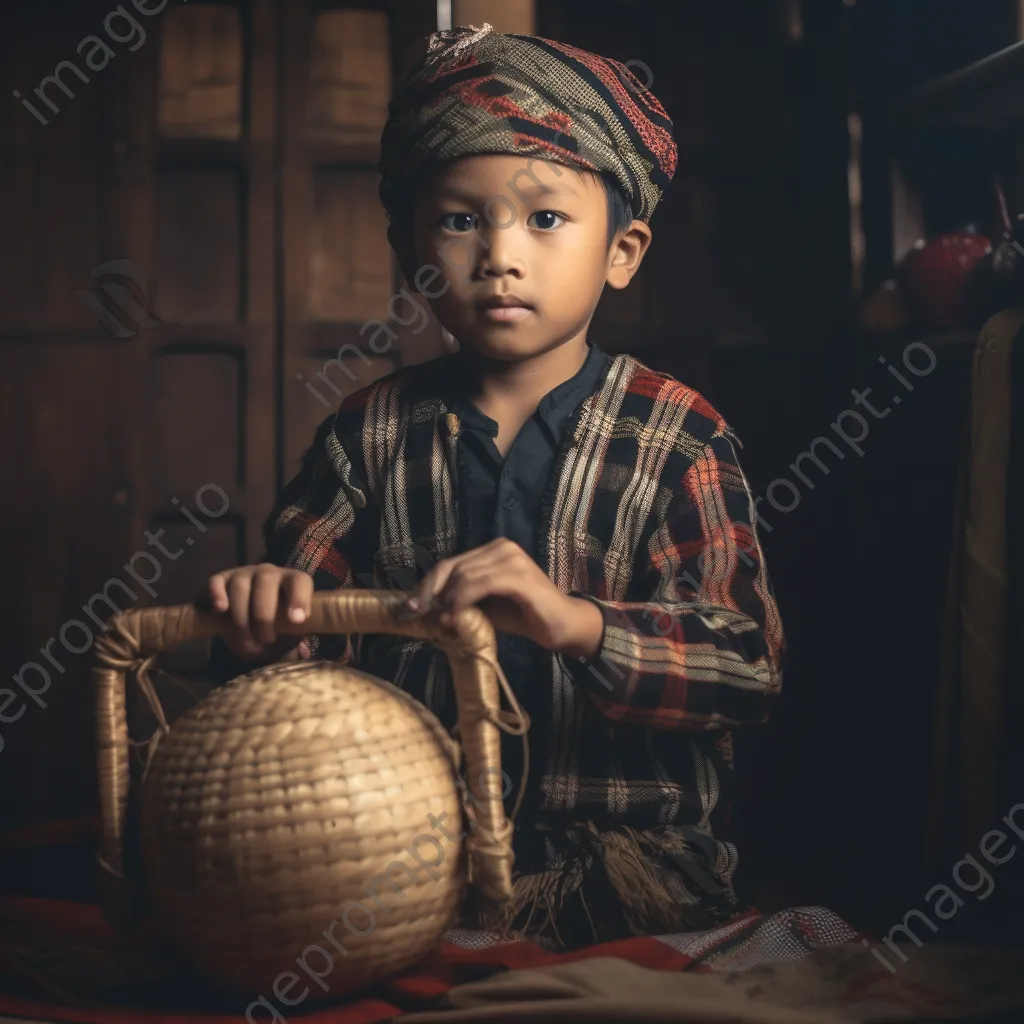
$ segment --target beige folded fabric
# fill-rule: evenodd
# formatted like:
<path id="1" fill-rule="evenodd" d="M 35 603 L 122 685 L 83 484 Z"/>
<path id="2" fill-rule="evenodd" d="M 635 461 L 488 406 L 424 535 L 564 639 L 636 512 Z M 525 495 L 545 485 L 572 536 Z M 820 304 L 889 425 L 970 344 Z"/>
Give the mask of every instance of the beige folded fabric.
<path id="1" fill-rule="evenodd" d="M 942 946 L 906 947 L 906 964 L 888 950 L 882 950 L 898 969 L 893 973 L 861 945 L 853 943 L 820 951 L 800 960 L 734 972 L 696 973 L 649 970 L 617 958 L 595 958 L 551 967 L 517 970 L 451 989 L 441 1010 L 398 1017 L 393 1024 L 470 1024 L 499 1021 L 570 1022 L 641 1024 L 652 1022 L 726 1022 L 734 1024 L 845 1024 L 856 1022 L 935 1020 L 944 1017 L 966 1017 L 1024 1006 L 1024 953 Z"/>

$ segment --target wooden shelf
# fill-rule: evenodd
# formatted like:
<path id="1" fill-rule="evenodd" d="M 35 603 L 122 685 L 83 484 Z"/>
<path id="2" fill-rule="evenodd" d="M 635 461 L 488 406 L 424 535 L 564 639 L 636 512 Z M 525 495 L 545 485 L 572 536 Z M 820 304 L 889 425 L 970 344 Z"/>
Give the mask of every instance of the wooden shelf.
<path id="1" fill-rule="evenodd" d="M 1024 40 L 956 71 L 911 90 L 895 101 L 892 113 L 898 121 L 921 120 L 952 127 L 1006 129 L 1014 123 L 1024 121 Z"/>

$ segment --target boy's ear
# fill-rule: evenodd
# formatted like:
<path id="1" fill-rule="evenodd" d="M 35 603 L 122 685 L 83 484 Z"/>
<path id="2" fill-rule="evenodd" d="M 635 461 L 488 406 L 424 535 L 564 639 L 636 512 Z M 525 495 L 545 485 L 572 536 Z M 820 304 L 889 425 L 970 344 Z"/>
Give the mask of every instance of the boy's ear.
<path id="1" fill-rule="evenodd" d="M 628 228 L 614 242 L 610 251 L 606 283 L 617 290 L 625 288 L 637 271 L 652 240 L 652 231 L 646 222 L 639 220 L 633 220 Z"/>

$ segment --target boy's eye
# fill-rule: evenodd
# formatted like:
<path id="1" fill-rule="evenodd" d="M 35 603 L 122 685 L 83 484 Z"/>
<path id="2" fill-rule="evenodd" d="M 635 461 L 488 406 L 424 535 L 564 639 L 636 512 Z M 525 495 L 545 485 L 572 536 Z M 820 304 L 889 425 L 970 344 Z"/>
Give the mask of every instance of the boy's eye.
<path id="1" fill-rule="evenodd" d="M 471 230 L 475 226 L 476 214 L 460 212 L 446 214 L 442 216 L 441 221 L 442 226 L 448 230 L 459 232 L 463 232 Z"/>
<path id="2" fill-rule="evenodd" d="M 462 233 L 472 230 L 477 226 L 479 218 L 477 214 L 462 212 L 443 214 L 440 221 L 443 228 L 458 233 Z M 557 227 L 567 219 L 563 215 L 551 210 L 543 210 L 530 215 L 527 223 L 543 231 L 549 231 Z"/>
<path id="3" fill-rule="evenodd" d="M 554 211 L 548 210 L 543 210 L 532 214 L 528 220 L 528 224 L 532 221 L 537 228 L 543 231 L 551 230 L 559 225 L 551 221 L 564 222 L 566 218 L 562 215 Z"/>

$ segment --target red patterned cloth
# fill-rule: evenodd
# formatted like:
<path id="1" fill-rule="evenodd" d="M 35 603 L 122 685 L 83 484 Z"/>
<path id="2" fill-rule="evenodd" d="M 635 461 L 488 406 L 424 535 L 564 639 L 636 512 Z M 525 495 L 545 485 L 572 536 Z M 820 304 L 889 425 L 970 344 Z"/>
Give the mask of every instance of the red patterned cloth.
<path id="1" fill-rule="evenodd" d="M 906 945 L 900 954 L 885 948 L 891 967 L 875 957 L 870 941 L 824 907 L 795 908 L 769 915 L 750 913 L 708 931 L 608 943 L 557 955 L 529 941 L 502 946 L 483 933 L 448 932 L 447 941 L 415 970 L 364 997 L 311 1009 L 231 999 L 193 979 L 159 944 L 152 930 L 127 941 L 113 935 L 94 906 L 47 900 L 0 898 L 0 1022 L 113 1024 L 240 1024 L 249 1015 L 250 1022 L 303 1020 L 317 1024 L 472 1024 L 477 1021 L 602 1021 L 630 1024 L 723 1021 L 752 1024 L 846 1024 L 859 1021 L 1020 1020 L 1007 1014 L 1024 1006 L 1024 952 L 968 947 Z"/>
<path id="2" fill-rule="evenodd" d="M 117 937 L 106 924 L 96 906 L 55 901 L 20 898 L 0 900 L 0 1012 L 33 1021 L 74 1021 L 83 1024 L 181 1024 L 238 1024 L 247 1009 L 240 1000 L 229 1000 L 195 982 L 159 945 L 152 930 L 130 941 Z M 767 916 L 752 912 L 718 928 L 701 932 L 611 942 L 557 955 L 530 941 L 500 945 L 484 932 L 449 932 L 443 945 L 414 971 L 361 998 L 308 1011 L 305 1006 L 280 1010 L 286 1019 L 296 1015 L 319 1024 L 379 1024 L 401 1014 L 432 1008 L 452 987 L 499 972 L 572 963 L 594 957 L 612 957 L 658 971 L 729 971 L 794 960 L 858 937 L 856 931 L 825 908 L 801 908 Z M 251 1013 L 255 1021 L 273 1019 L 262 1004 Z"/>

